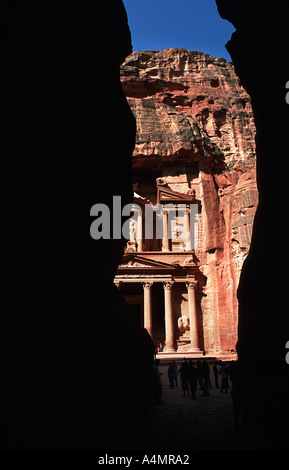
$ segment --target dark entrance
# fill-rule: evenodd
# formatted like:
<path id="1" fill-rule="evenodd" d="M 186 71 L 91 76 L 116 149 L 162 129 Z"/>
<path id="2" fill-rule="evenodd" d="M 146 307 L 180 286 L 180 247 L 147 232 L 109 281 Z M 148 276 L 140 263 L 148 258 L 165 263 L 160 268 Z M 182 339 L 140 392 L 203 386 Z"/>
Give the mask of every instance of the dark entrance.
<path id="1" fill-rule="evenodd" d="M 153 337 L 154 343 L 157 347 L 161 342 L 164 346 L 165 340 L 165 316 L 164 311 L 165 313 L 164 304 L 164 292 L 162 283 L 154 283 L 152 289 L 152 304 L 153 326 Z"/>

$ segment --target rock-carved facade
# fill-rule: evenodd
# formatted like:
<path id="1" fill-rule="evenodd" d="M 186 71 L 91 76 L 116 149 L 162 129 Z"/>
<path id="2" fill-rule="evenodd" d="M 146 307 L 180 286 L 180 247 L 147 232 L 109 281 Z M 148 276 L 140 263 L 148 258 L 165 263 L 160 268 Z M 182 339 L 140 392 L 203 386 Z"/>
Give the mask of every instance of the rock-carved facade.
<path id="1" fill-rule="evenodd" d="M 151 335 L 156 346 L 164 345 L 164 352 L 186 352 L 215 355 L 234 354 L 237 338 L 238 307 L 236 294 L 241 268 L 249 250 L 253 221 L 258 200 L 255 167 L 254 125 L 249 97 L 241 87 L 231 64 L 199 52 L 173 49 L 159 52 L 153 51 L 136 52 L 127 58 L 121 69 L 121 79 L 130 106 L 136 118 L 137 128 L 136 147 L 133 155 L 134 201 L 141 210 L 139 216 L 131 222 L 129 240 L 115 279 L 131 309 L 132 318 L 143 325 Z M 145 209 L 157 207 L 162 210 L 155 211 L 150 223 L 153 227 L 153 237 L 147 237 Z M 162 227 L 161 236 L 157 236 L 157 225 L 161 217 Z"/>

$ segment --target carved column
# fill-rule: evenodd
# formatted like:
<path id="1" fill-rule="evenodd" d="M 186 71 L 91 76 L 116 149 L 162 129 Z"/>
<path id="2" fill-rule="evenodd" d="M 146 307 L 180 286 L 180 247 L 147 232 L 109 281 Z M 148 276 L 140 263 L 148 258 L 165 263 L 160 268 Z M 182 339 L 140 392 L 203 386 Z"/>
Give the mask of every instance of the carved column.
<path id="1" fill-rule="evenodd" d="M 173 313 L 172 304 L 172 296 L 171 289 L 174 282 L 173 280 L 163 282 L 164 289 L 165 309 L 165 352 L 171 352 L 175 351 L 174 325 Z"/>
<path id="2" fill-rule="evenodd" d="M 190 324 L 190 338 L 191 342 L 190 351 L 195 352 L 200 352 L 199 344 L 198 323 L 196 304 L 195 289 L 197 281 L 193 279 L 186 282 L 186 285 L 188 293 L 189 314 Z"/>
<path id="3" fill-rule="evenodd" d="M 169 248 L 169 236 L 168 217 L 168 211 L 164 211 L 163 214 L 163 240 L 162 251 L 170 251 Z"/>
<path id="4" fill-rule="evenodd" d="M 151 290 L 153 283 L 151 282 L 143 282 L 142 285 L 143 285 L 144 295 L 144 328 L 147 330 L 151 337 L 152 337 L 152 303 Z"/>

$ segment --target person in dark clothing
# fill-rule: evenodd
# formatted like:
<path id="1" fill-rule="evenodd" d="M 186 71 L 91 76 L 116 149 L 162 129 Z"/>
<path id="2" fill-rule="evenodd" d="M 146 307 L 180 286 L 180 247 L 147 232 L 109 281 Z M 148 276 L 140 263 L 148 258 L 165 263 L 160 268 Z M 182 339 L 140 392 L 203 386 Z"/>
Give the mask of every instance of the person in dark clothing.
<path id="1" fill-rule="evenodd" d="M 225 362 L 224 362 L 220 360 L 219 363 L 219 370 L 221 378 L 221 386 L 220 393 L 223 393 L 224 389 L 226 394 L 227 392 L 229 387 L 228 378 L 228 368 Z"/>
<path id="2" fill-rule="evenodd" d="M 183 361 L 182 365 L 179 370 L 181 381 L 183 392 L 183 396 L 186 396 L 186 391 L 188 394 L 189 397 L 188 375 L 188 365 L 187 361 Z"/>
<path id="3" fill-rule="evenodd" d="M 172 366 L 175 372 L 174 380 L 176 388 L 178 386 L 178 382 L 177 378 L 178 374 L 178 370 L 177 365 L 175 361 L 172 361 Z"/>
<path id="4" fill-rule="evenodd" d="M 174 387 L 175 371 L 175 370 L 171 362 L 169 363 L 168 372 L 168 376 L 170 384 L 170 388 L 173 389 Z"/>
<path id="5" fill-rule="evenodd" d="M 202 367 L 203 377 L 203 396 L 209 396 L 210 376 L 210 371 L 209 366 L 206 361 L 205 359 L 204 359 Z"/>
<path id="6" fill-rule="evenodd" d="M 191 393 L 192 399 L 196 399 L 196 395 L 197 383 L 197 370 L 194 366 L 192 361 L 190 359 L 188 366 L 187 374 L 188 376 L 188 381 Z"/>
<path id="7" fill-rule="evenodd" d="M 203 390 L 203 377 L 202 366 L 200 361 L 197 361 L 197 379 L 201 390 Z"/>
<path id="8" fill-rule="evenodd" d="M 215 388 L 219 388 L 218 378 L 219 378 L 218 364 L 217 361 L 216 361 L 213 367 L 214 378 L 215 382 Z"/>
<path id="9" fill-rule="evenodd" d="M 232 370 L 234 375 L 234 373 L 235 367 L 237 363 L 235 361 L 231 361 L 229 366 L 228 367 L 228 379 L 232 382 L 233 382 L 232 377 Z"/>

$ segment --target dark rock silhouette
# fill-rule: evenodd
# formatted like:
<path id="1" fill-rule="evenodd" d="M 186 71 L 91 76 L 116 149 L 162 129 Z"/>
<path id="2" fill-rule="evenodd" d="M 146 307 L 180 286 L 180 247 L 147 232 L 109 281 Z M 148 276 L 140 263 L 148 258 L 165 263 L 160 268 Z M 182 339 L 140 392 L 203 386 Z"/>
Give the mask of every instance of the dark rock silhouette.
<path id="1" fill-rule="evenodd" d="M 287 195 L 286 180 L 289 168 L 287 154 L 286 136 L 289 128 L 289 107 L 285 100 L 286 91 L 285 86 L 289 78 L 288 55 L 288 28 L 289 6 L 287 1 L 279 0 L 274 2 L 217 0 L 216 2 L 221 16 L 233 23 L 236 29 L 226 46 L 231 56 L 237 73 L 243 86 L 251 96 L 255 122 L 257 130 L 256 138 L 257 154 L 257 177 L 260 200 L 255 219 L 251 247 L 243 268 L 238 291 L 239 305 L 239 332 L 237 348 L 240 362 L 241 378 L 238 382 L 242 411 L 242 427 L 247 446 L 266 448 L 281 448 L 286 446 L 286 430 L 289 420 L 289 368 L 285 361 L 285 345 L 289 337 L 289 320 L 287 310 L 287 297 L 286 290 L 288 257 L 286 228 L 287 224 Z"/>
<path id="2" fill-rule="evenodd" d="M 101 201 L 111 207 L 113 195 L 121 195 L 123 205 L 132 200 L 130 158 L 134 146 L 135 124 L 119 83 L 119 65 L 131 51 L 129 32 L 122 1 L 111 0 L 103 2 L 43 2 L 29 7 L 20 2 L 4 2 L 1 6 L 1 92 L 2 240 L 1 379 L 1 449 L 42 449 L 129 448 L 134 423 L 139 417 L 147 395 L 152 367 L 153 347 L 145 331 L 130 324 L 126 314 L 128 308 L 111 281 L 123 253 L 124 240 L 92 240 L 89 233 L 91 205 Z M 286 142 L 289 108 L 285 101 L 285 85 L 288 80 L 288 1 L 270 2 L 254 2 L 217 0 L 221 16 L 233 22 L 237 30 L 227 46 L 243 85 L 251 96 L 257 130 L 258 180 L 260 198 L 250 253 L 244 267 L 239 289 L 240 313 L 238 350 L 242 377 L 240 395 L 243 413 L 242 426 L 251 446 L 272 447 L 285 446 L 285 428 L 288 424 L 288 366 L 285 361 L 285 345 L 289 338 L 285 271 L 288 265 L 286 225 L 288 160 Z M 268 384 L 269 371 L 274 380 Z"/>
<path id="3" fill-rule="evenodd" d="M 91 207 L 100 202 L 112 207 L 112 195 L 122 195 L 122 205 L 132 201 L 131 160 L 135 136 L 135 123 L 119 82 L 119 66 L 132 49 L 126 15 L 122 2 L 116 0 L 101 2 L 44 2 L 30 6 L 17 2 L 5 2 L 1 7 L 1 130 L 3 194 L 2 199 L 2 278 L 3 286 L 2 307 L 1 437 L 0 448 L 6 449 L 83 449 L 129 447 L 129 431 L 124 432 L 123 421 L 131 428 L 141 412 L 150 391 L 150 379 L 153 366 L 153 345 L 146 331 L 131 325 L 127 313 L 128 307 L 112 282 L 117 266 L 123 255 L 124 240 L 94 240 L 90 237 Z"/>

